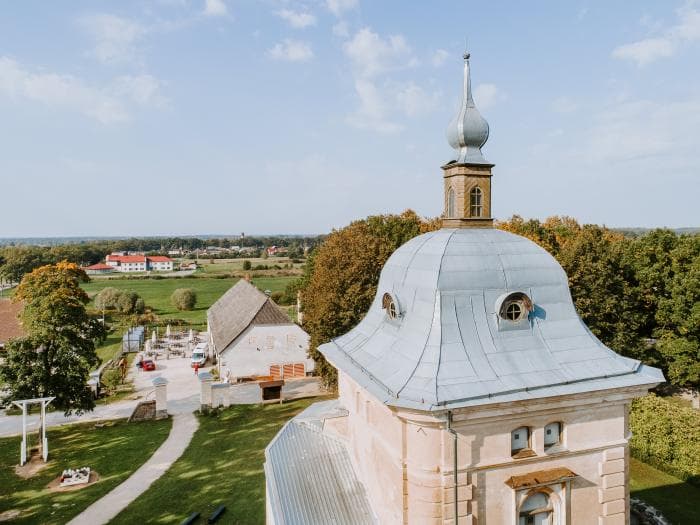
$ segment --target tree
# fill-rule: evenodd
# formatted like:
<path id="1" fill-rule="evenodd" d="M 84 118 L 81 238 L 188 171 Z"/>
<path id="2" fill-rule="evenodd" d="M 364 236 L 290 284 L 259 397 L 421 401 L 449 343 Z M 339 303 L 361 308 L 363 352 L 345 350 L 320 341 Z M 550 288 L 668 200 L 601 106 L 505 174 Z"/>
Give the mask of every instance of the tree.
<path id="1" fill-rule="evenodd" d="M 10 342 L 6 360 L 0 367 L 0 377 L 7 385 L 13 399 L 55 396 L 54 405 L 67 413 L 91 410 L 94 406 L 93 396 L 87 382 L 89 371 L 99 363 L 95 350 L 95 339 L 104 337 L 104 329 L 98 320 L 87 315 L 85 304 L 90 300 L 79 284 L 89 280 L 86 274 L 74 263 L 61 262 L 55 265 L 47 265 L 34 270 L 23 278 L 14 295 L 14 301 L 22 301 L 24 305 L 21 318 L 26 335 Z"/>
<path id="2" fill-rule="evenodd" d="M 49 262 L 44 250 L 39 247 L 17 246 L 10 246 L 2 249 L 4 262 L 0 269 L 1 275 L 11 282 L 19 282 L 25 274 Z"/>
<path id="3" fill-rule="evenodd" d="M 243 261 L 242 269 L 245 271 L 247 271 L 251 270 L 252 265 L 250 260 L 247 260 L 247 259 Z"/>
<path id="4" fill-rule="evenodd" d="M 112 287 L 106 287 L 95 296 L 95 308 L 98 310 L 115 310 L 123 314 L 143 313 L 145 306 L 143 299 L 135 292 L 130 290 L 122 290 Z"/>
<path id="5" fill-rule="evenodd" d="M 195 307 L 197 299 L 195 291 L 189 288 L 181 288 L 175 290 L 171 296 L 171 301 L 174 306 L 179 310 L 191 310 Z"/>
<path id="6" fill-rule="evenodd" d="M 301 284 L 302 301 L 304 314 L 304 328 L 310 335 L 310 355 L 316 362 L 319 373 L 327 385 L 334 386 L 337 379 L 336 371 L 324 358 L 317 347 L 348 331 L 356 325 L 366 313 L 375 295 L 381 269 L 388 258 L 395 249 L 423 231 L 436 228 L 438 222 L 425 222 L 412 211 L 408 210 L 399 215 L 373 216 L 354 222 L 342 229 L 333 231 L 318 249 L 313 252 L 307 261 Z"/>

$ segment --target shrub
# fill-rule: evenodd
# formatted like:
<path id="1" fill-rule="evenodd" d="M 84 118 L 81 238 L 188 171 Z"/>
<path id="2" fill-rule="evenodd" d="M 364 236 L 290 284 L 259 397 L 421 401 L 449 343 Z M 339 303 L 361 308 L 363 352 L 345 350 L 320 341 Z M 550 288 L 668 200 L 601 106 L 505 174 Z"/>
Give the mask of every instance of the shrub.
<path id="1" fill-rule="evenodd" d="M 192 310 L 197 302 L 196 294 L 193 289 L 187 288 L 181 288 L 175 290 L 171 296 L 171 301 L 174 306 L 179 310 Z"/>
<path id="2" fill-rule="evenodd" d="M 651 394 L 633 401 L 630 416 L 630 428 L 632 432 L 630 447 L 633 456 L 658 468 L 696 485 L 700 485 L 700 418 L 696 409 L 679 405 L 655 395 Z"/>
<path id="3" fill-rule="evenodd" d="M 135 291 L 122 290 L 112 287 L 107 287 L 100 291 L 95 298 L 95 308 L 99 310 L 117 310 L 122 314 L 141 313 L 145 308 L 145 304 Z M 136 308 L 140 300 L 141 309 L 139 312 Z"/>
<path id="4" fill-rule="evenodd" d="M 251 270 L 252 266 L 251 262 L 248 260 L 244 260 L 243 262 L 242 269 L 246 271 L 249 270 Z"/>
<path id="5" fill-rule="evenodd" d="M 144 300 L 140 297 L 138 297 L 134 305 L 134 313 L 141 314 L 143 314 L 145 310 L 145 304 Z"/>

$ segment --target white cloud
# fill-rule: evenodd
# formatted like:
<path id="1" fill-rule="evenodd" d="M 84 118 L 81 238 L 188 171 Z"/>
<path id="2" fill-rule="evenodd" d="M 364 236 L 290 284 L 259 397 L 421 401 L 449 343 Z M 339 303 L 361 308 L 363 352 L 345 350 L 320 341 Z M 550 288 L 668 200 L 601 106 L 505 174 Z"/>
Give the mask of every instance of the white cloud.
<path id="1" fill-rule="evenodd" d="M 651 38 L 620 46 L 613 50 L 612 56 L 619 59 L 625 59 L 634 61 L 639 66 L 643 66 L 655 61 L 660 58 L 671 56 L 675 53 L 675 46 L 674 42 L 667 38 Z"/>
<path id="2" fill-rule="evenodd" d="M 438 67 L 442 66 L 445 62 L 449 55 L 447 51 L 443 49 L 438 49 L 433 55 L 431 62 L 434 67 Z"/>
<path id="3" fill-rule="evenodd" d="M 353 38 L 344 44 L 344 52 L 351 60 L 356 70 L 361 76 L 370 77 L 392 70 L 396 70 L 414 65 L 418 62 L 412 55 L 411 50 L 403 36 L 399 35 L 391 35 L 384 39 L 379 35 L 368 28 L 363 28 L 355 34 Z"/>
<path id="4" fill-rule="evenodd" d="M 310 60 L 313 56 L 313 52 L 311 46 L 306 42 L 290 39 L 286 39 L 282 42 L 278 43 L 268 51 L 268 55 L 273 58 L 279 60 L 283 60 L 293 62 L 302 62 Z"/>
<path id="5" fill-rule="evenodd" d="M 326 0 L 326 6 L 331 12 L 337 16 L 340 16 L 343 12 L 354 9 L 358 6 L 358 0 Z"/>
<path id="6" fill-rule="evenodd" d="M 139 40 L 145 36 L 146 30 L 141 24 L 129 19 L 110 14 L 95 14 L 80 17 L 77 22 L 95 41 L 95 48 L 89 53 L 102 63 L 118 63 L 139 61 L 136 45 Z"/>
<path id="7" fill-rule="evenodd" d="M 499 102 L 504 100 L 508 97 L 494 84 L 488 83 L 484 83 L 476 86 L 473 93 L 474 100 L 477 107 L 484 110 L 494 106 Z"/>
<path id="8" fill-rule="evenodd" d="M 614 58 L 634 61 L 640 68 L 662 58 L 673 56 L 682 46 L 700 39 L 700 11 L 694 8 L 694 2 L 689 2 L 682 8 L 676 11 L 679 19 L 677 24 L 661 31 L 661 35 L 644 39 L 617 47 L 611 52 Z"/>
<path id="9" fill-rule="evenodd" d="M 37 72 L 31 71 L 14 60 L 6 57 L 0 57 L 0 94 L 15 99 L 22 99 L 43 104 L 47 107 L 77 112 L 106 124 L 126 121 L 130 119 L 129 106 L 134 103 L 144 106 L 162 106 L 165 100 L 160 93 L 158 81 L 147 75 L 132 77 L 120 77 L 110 84 L 101 88 L 91 86 L 81 79 L 72 75 L 46 72 Z"/>
<path id="10" fill-rule="evenodd" d="M 412 82 L 409 82 L 404 85 L 399 87 L 396 91 L 396 101 L 399 110 L 407 116 L 411 117 L 429 113 L 436 108 L 439 102 L 440 93 L 436 92 L 429 93 L 421 87 Z"/>
<path id="11" fill-rule="evenodd" d="M 340 21 L 332 26 L 332 30 L 334 35 L 344 38 L 349 36 L 349 31 L 348 24 L 344 21 Z"/>
<path id="12" fill-rule="evenodd" d="M 228 11 L 226 3 L 222 0 L 205 0 L 205 5 L 203 13 L 207 16 L 213 16 L 211 17 L 221 16 L 225 16 Z"/>
<path id="13" fill-rule="evenodd" d="M 575 101 L 570 98 L 565 96 L 562 96 L 555 99 L 552 103 L 552 109 L 557 113 L 565 114 L 574 112 L 578 109 L 578 105 Z"/>
<path id="14" fill-rule="evenodd" d="M 385 95 L 375 84 L 372 80 L 360 78 L 355 80 L 355 90 L 360 102 L 359 108 L 348 117 L 348 122 L 353 126 L 364 129 L 369 129 L 383 133 L 392 133 L 400 130 L 402 127 L 388 118 L 389 109 L 389 105 Z"/>
<path id="15" fill-rule="evenodd" d="M 288 22 L 291 27 L 299 29 L 302 29 L 316 24 L 316 16 L 307 12 L 298 12 L 287 9 L 283 9 L 275 12 L 276 15 Z"/>

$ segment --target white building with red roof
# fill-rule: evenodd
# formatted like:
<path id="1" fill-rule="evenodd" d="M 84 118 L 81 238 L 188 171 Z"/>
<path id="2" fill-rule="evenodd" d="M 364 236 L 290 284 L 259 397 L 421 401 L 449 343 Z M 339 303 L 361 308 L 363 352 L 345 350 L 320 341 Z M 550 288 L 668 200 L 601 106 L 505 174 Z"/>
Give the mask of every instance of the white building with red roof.
<path id="1" fill-rule="evenodd" d="M 110 266 L 115 270 L 121 272 L 135 272 L 158 271 L 173 271 L 173 260 L 166 256 L 147 256 L 143 254 L 131 254 L 113 253 L 106 256 L 106 265 Z"/>

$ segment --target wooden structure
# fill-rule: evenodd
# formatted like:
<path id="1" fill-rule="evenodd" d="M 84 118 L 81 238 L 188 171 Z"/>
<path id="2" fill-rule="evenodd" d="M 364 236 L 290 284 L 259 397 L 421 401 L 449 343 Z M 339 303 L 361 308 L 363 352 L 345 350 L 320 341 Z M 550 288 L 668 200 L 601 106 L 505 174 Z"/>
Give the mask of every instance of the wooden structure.
<path id="1" fill-rule="evenodd" d="M 27 423 L 26 419 L 27 413 L 27 406 L 33 404 L 41 404 L 41 414 L 40 418 L 41 424 L 41 447 L 43 460 L 47 462 L 48 454 L 48 444 L 46 436 L 46 406 L 56 398 L 52 396 L 46 397 L 13 401 L 14 404 L 22 409 L 22 438 L 20 456 L 20 465 L 23 466 L 27 460 Z"/>

